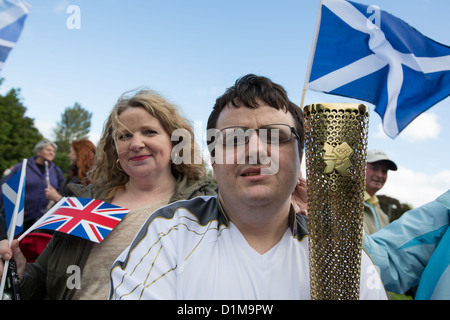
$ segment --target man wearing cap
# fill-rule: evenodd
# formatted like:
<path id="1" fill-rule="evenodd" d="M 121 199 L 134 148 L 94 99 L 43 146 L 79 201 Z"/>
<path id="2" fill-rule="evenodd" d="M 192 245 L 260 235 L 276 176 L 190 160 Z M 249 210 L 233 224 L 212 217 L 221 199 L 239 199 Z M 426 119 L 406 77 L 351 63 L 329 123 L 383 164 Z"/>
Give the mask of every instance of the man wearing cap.
<path id="1" fill-rule="evenodd" d="M 389 224 L 389 218 L 386 213 L 383 212 L 379 204 L 379 200 L 375 195 L 384 185 L 387 179 L 388 170 L 396 171 L 398 166 L 391 160 L 389 158 L 385 152 L 381 150 L 368 150 L 367 156 L 366 179 L 365 197 L 364 206 L 364 217 L 363 224 L 364 230 L 367 234 L 371 234 L 379 230 Z"/>

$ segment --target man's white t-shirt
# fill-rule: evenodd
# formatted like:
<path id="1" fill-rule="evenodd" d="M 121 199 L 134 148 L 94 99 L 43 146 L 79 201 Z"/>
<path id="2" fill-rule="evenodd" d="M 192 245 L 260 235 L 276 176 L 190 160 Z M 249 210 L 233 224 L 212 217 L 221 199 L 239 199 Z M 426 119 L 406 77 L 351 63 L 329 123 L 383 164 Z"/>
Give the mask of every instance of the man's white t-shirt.
<path id="1" fill-rule="evenodd" d="M 290 225 L 279 243 L 263 255 L 252 249 L 237 227 L 229 221 L 221 208 L 216 196 L 211 197 L 200 197 L 190 200 L 173 203 L 156 211 L 143 226 L 130 246 L 118 258 L 114 264 L 111 273 L 111 299 L 199 299 L 203 300 L 254 299 L 310 299 L 308 240 L 304 217 L 291 212 Z M 363 251 L 361 265 L 360 299 L 386 299 L 386 293 L 380 278 L 367 254 Z"/>

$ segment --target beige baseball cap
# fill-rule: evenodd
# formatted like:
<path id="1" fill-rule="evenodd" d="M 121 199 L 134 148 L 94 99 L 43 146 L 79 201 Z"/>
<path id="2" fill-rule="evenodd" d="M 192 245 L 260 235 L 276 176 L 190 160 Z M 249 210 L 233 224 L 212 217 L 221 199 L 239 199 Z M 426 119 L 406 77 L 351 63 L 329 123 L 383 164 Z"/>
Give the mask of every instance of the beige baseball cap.
<path id="1" fill-rule="evenodd" d="M 384 151 L 375 149 L 369 149 L 367 152 L 367 163 L 372 163 L 380 161 L 386 161 L 388 164 L 388 168 L 393 171 L 397 171 L 397 166 L 387 155 Z"/>

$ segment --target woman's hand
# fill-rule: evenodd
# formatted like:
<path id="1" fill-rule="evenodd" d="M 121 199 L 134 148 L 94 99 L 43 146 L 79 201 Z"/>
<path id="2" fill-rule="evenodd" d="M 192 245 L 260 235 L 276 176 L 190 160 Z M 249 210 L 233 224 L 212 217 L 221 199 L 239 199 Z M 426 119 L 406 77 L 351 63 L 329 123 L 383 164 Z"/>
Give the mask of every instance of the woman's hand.
<path id="1" fill-rule="evenodd" d="M 8 240 L 2 240 L 0 243 L 0 279 L 3 274 L 4 262 L 12 258 L 15 260 L 17 267 L 17 273 L 18 271 L 20 281 L 22 281 L 24 276 L 26 263 L 26 258 L 22 253 L 19 247 L 19 240 L 13 240 L 10 248 Z"/>
<path id="2" fill-rule="evenodd" d="M 62 197 L 54 187 L 50 185 L 49 187 L 45 189 L 46 198 L 50 201 L 53 200 L 54 202 L 58 202 L 61 198 Z"/>

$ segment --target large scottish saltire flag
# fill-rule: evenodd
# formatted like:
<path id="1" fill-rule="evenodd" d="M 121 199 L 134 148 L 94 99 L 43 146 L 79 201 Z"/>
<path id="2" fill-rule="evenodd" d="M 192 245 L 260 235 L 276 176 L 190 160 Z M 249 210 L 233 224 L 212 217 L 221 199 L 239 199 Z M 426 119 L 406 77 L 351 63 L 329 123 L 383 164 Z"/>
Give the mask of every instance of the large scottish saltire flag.
<path id="1" fill-rule="evenodd" d="M 4 209 L 6 224 L 8 238 L 12 236 L 11 240 L 23 231 L 24 213 L 25 182 L 26 164 L 25 164 L 20 171 L 17 172 L 4 183 L 2 185 L 2 189 Z M 15 210 L 16 204 L 18 204 L 16 211 Z M 16 217 L 14 220 L 14 213 Z M 12 231 L 15 227 L 15 229 L 12 233 Z"/>
<path id="2" fill-rule="evenodd" d="M 30 5 L 23 1 L 13 0 L 0 0 L 0 70 L 1 70 L 8 55 L 17 42 L 23 28 L 25 20 L 30 9 Z"/>
<path id="3" fill-rule="evenodd" d="M 450 47 L 431 40 L 398 18 L 373 6 L 368 6 L 344 0 L 322 0 L 319 16 L 320 22 L 312 52 L 309 69 L 310 73 L 305 85 L 306 89 L 360 99 L 375 104 L 375 110 L 382 118 L 384 131 L 392 138 L 396 137 L 409 123 L 423 112 L 450 94 Z"/>
<path id="4" fill-rule="evenodd" d="M 124 217 L 130 210 L 94 199 L 69 197 L 65 201 L 57 203 L 50 214 L 45 217 L 42 221 L 38 221 L 37 225 L 32 226 L 33 230 L 38 229 L 45 229 L 57 231 L 76 236 L 98 243 L 100 243 Z"/>

